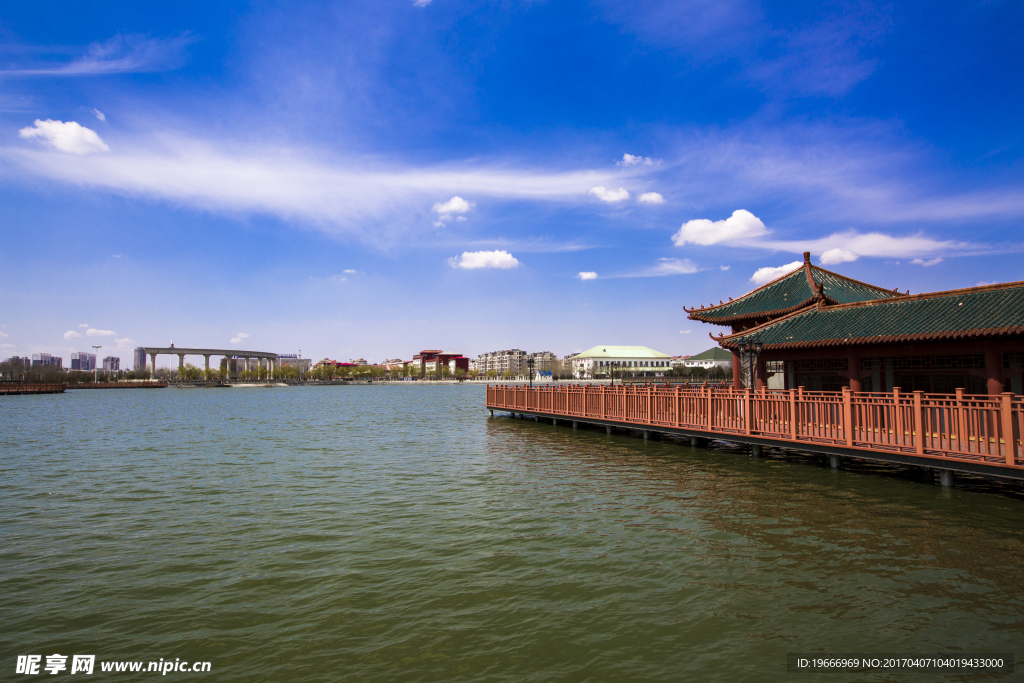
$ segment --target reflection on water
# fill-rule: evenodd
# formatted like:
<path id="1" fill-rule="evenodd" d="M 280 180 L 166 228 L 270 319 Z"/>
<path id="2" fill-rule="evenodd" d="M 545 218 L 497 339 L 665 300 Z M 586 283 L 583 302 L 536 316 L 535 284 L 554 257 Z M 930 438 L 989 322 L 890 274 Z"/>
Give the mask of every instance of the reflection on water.
<path id="1" fill-rule="evenodd" d="M 208 659 L 218 680 L 773 680 L 783 674 L 787 651 L 1018 652 L 1024 617 L 1021 501 L 1011 496 L 942 489 L 902 479 L 840 472 L 779 458 L 766 459 L 505 418 L 487 419 L 481 387 L 391 386 L 212 391 L 93 392 L 2 399 L 0 422 L 7 441 L 0 463 L 0 516 L 7 540 L 0 551 L 0 602 L 5 658 L 28 653 L 95 653 L 99 659 Z"/>

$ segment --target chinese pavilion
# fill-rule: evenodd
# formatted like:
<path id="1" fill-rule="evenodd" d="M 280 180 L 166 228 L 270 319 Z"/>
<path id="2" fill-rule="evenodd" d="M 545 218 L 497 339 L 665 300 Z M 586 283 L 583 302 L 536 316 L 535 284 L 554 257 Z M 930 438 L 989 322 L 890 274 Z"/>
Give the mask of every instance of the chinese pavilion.
<path id="1" fill-rule="evenodd" d="M 686 309 L 690 319 L 731 327 L 731 333 L 711 337 L 733 355 L 734 387 L 743 388 L 741 349 L 760 348 L 752 373 L 756 387 L 784 389 L 802 387 L 809 391 L 838 391 L 844 387 L 861 392 L 887 392 L 895 389 L 953 394 L 958 388 L 972 394 L 1021 393 L 1024 368 L 1024 281 L 913 295 L 867 284 L 810 264 L 810 253 L 805 253 L 803 266 L 734 300 L 714 306 Z"/>

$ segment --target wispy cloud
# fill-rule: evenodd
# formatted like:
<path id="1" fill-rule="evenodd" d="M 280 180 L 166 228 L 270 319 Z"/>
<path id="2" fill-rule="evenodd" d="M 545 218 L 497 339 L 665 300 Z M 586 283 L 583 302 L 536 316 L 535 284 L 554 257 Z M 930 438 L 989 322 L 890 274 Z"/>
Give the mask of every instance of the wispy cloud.
<path id="1" fill-rule="evenodd" d="M 230 343 L 234 344 L 240 343 L 244 339 L 248 338 L 250 335 L 244 332 L 238 332 L 235 337 L 231 338 Z"/>
<path id="2" fill-rule="evenodd" d="M 156 72 L 176 69 L 183 65 L 187 56 L 187 47 L 198 39 L 191 34 L 183 33 L 165 38 L 156 38 L 139 34 L 119 34 L 105 41 L 91 44 L 77 55 L 62 63 L 51 62 L 28 64 L 17 67 L 0 70 L 0 76 L 93 76 L 131 72 Z"/>
<path id="3" fill-rule="evenodd" d="M 660 258 L 653 265 L 630 272 L 606 276 L 610 278 L 635 278 L 658 277 L 676 275 L 693 274 L 702 270 L 699 266 L 687 259 L 665 258 Z"/>
<path id="4" fill-rule="evenodd" d="M 0 148 L 0 170 L 6 165 L 51 181 L 154 199 L 175 201 L 185 205 L 221 212 L 261 213 L 310 224 L 328 232 L 355 235 L 370 241 L 385 242 L 415 228 L 400 218 L 438 195 L 459 193 L 439 208 L 464 195 L 552 202 L 583 202 L 596 183 L 613 181 L 628 171 L 618 169 L 559 171 L 518 170 L 506 164 L 465 163 L 415 167 L 362 158 L 326 159 L 290 148 L 230 148 L 167 134 L 158 141 L 120 142 L 115 152 L 71 158 L 63 154 L 20 148 Z"/>
<path id="5" fill-rule="evenodd" d="M 598 273 L 591 271 L 584 271 L 578 273 L 577 278 L 583 281 L 598 279 Z"/>
<path id="6" fill-rule="evenodd" d="M 65 340 L 69 340 L 82 337 L 82 335 L 76 331 L 70 330 L 65 332 L 63 336 Z"/>
<path id="7" fill-rule="evenodd" d="M 86 336 L 91 337 L 105 337 L 116 336 L 116 332 L 109 330 L 104 330 L 89 328 L 86 332 Z"/>

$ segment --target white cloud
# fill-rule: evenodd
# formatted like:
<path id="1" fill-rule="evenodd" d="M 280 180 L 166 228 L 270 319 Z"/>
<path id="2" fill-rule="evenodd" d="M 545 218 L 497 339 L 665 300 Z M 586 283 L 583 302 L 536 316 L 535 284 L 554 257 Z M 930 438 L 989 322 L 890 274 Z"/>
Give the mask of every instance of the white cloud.
<path id="1" fill-rule="evenodd" d="M 650 165 L 653 163 L 651 158 L 647 157 L 637 156 L 625 153 L 621 161 L 616 163 L 625 166 L 633 166 L 642 164 L 646 165 Z"/>
<path id="2" fill-rule="evenodd" d="M 343 272 L 343 273 L 348 274 L 355 274 L 357 271 L 353 269 L 345 269 Z"/>
<path id="3" fill-rule="evenodd" d="M 36 138 L 60 151 L 81 155 L 104 151 L 109 151 L 109 147 L 105 144 L 95 131 L 84 127 L 73 121 L 66 122 L 36 119 L 33 127 L 26 127 L 19 130 L 19 136 L 27 139 Z"/>
<path id="4" fill-rule="evenodd" d="M 684 330 L 680 331 L 680 334 L 689 334 L 693 331 L 689 330 Z"/>
<path id="5" fill-rule="evenodd" d="M 598 275 L 596 272 L 590 271 L 583 271 L 578 273 L 577 277 L 581 280 L 585 281 L 597 279 Z"/>
<path id="6" fill-rule="evenodd" d="M 615 190 L 609 190 L 602 186 L 596 186 L 589 189 L 589 194 L 594 196 L 602 201 L 610 203 L 616 203 L 627 199 L 631 196 L 628 191 L 622 188 Z"/>
<path id="7" fill-rule="evenodd" d="M 0 338 L 9 338 L 10 335 L 6 333 L 2 332 L 0 332 Z"/>
<path id="8" fill-rule="evenodd" d="M 665 201 L 661 194 L 654 192 L 647 192 L 640 195 L 638 199 L 640 203 L 656 205 L 665 203 Z"/>
<path id="9" fill-rule="evenodd" d="M 116 339 L 115 342 L 118 347 L 125 347 L 132 348 L 138 345 L 133 339 L 127 338 Z"/>
<path id="10" fill-rule="evenodd" d="M 93 108 L 89 110 L 97 119 L 101 121 L 105 121 L 105 117 L 104 113 L 97 109 Z"/>
<path id="11" fill-rule="evenodd" d="M 521 263 L 508 252 L 503 250 L 489 251 L 465 252 L 460 256 L 449 259 L 448 264 L 454 268 L 471 269 L 487 268 L 508 269 L 518 267 Z"/>
<path id="12" fill-rule="evenodd" d="M 413 0 L 413 5 L 416 7 L 425 7 L 431 4 L 432 0 Z"/>
<path id="13" fill-rule="evenodd" d="M 768 230 L 761 220 L 748 211 L 740 209 L 735 211 L 729 218 L 717 221 L 712 221 L 708 219 L 699 219 L 691 220 L 683 224 L 680 229 L 672 238 L 676 246 L 683 246 L 688 243 L 706 246 L 726 242 L 732 242 L 751 239 L 767 234 Z"/>
<path id="14" fill-rule="evenodd" d="M 720 265 L 719 267 L 721 271 L 727 271 L 729 270 L 731 266 L 729 265 Z"/>
<path id="15" fill-rule="evenodd" d="M 80 327 L 88 328 L 90 324 L 84 323 L 77 325 Z"/>
<path id="16" fill-rule="evenodd" d="M 437 220 L 432 222 L 433 226 L 436 227 L 440 228 L 441 227 L 445 227 L 446 224 L 442 221 L 441 220 Z"/>
<path id="17" fill-rule="evenodd" d="M 918 258 L 911 260 L 911 263 L 915 265 L 926 266 L 924 267 L 936 265 L 943 262 L 944 259 L 941 257 L 937 257 L 929 260 L 925 260 Z"/>
<path id="18" fill-rule="evenodd" d="M 759 285 L 764 284 L 795 270 L 803 265 L 803 261 L 796 261 L 785 265 L 777 267 L 763 267 L 754 272 L 749 282 Z"/>
<path id="19" fill-rule="evenodd" d="M 980 281 L 976 283 L 976 286 L 985 286 L 989 285 L 998 284 L 998 281 Z"/>
<path id="20" fill-rule="evenodd" d="M 458 196 L 454 196 L 446 202 L 434 204 L 433 210 L 439 214 L 444 215 L 449 215 L 455 213 L 466 213 L 473 207 L 470 203 Z"/>
<path id="21" fill-rule="evenodd" d="M 858 255 L 848 250 L 842 249 L 837 247 L 828 250 L 821 254 L 820 262 L 825 265 L 832 265 L 855 261 L 858 259 Z"/>
<path id="22" fill-rule="evenodd" d="M 63 334 L 65 340 L 68 340 L 76 338 L 80 338 L 83 336 L 76 331 L 70 330 Z"/>
<path id="23" fill-rule="evenodd" d="M 240 342 L 244 339 L 250 337 L 249 333 L 239 332 L 235 337 L 231 338 L 230 342 L 236 344 Z"/>
<path id="24" fill-rule="evenodd" d="M 102 330 L 90 328 L 86 331 L 86 335 L 90 337 L 99 337 L 116 336 L 116 332 L 108 330 Z"/>
<path id="25" fill-rule="evenodd" d="M 813 240 L 770 240 L 756 241 L 752 246 L 798 253 L 805 251 L 824 254 L 833 251 L 840 251 L 860 257 L 881 257 L 885 258 L 918 257 L 939 253 L 958 252 L 962 253 L 980 250 L 980 245 L 950 240 L 936 240 L 919 234 L 908 236 L 895 236 L 877 232 L 865 233 L 849 230 Z"/>
<path id="26" fill-rule="evenodd" d="M 15 348 L 15 344 L 5 343 L 4 344 L 0 344 L 0 348 Z"/>

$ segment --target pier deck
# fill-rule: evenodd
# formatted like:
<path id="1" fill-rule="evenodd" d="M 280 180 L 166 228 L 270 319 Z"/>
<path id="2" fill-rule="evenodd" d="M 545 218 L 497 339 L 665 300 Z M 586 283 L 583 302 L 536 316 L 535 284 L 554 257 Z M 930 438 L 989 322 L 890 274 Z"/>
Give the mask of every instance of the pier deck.
<path id="1" fill-rule="evenodd" d="M 1021 440 L 1021 426 L 1024 422 L 1024 399 L 1009 392 L 998 395 L 936 394 L 894 391 L 887 393 L 809 392 L 801 390 L 737 390 L 702 386 L 650 385 L 641 387 L 569 386 L 530 388 L 522 386 L 488 385 L 486 396 L 486 408 L 545 418 L 751 444 L 755 446 L 786 448 L 829 455 L 872 459 L 892 463 L 1002 477 L 1024 481 L 1024 451 Z"/>

